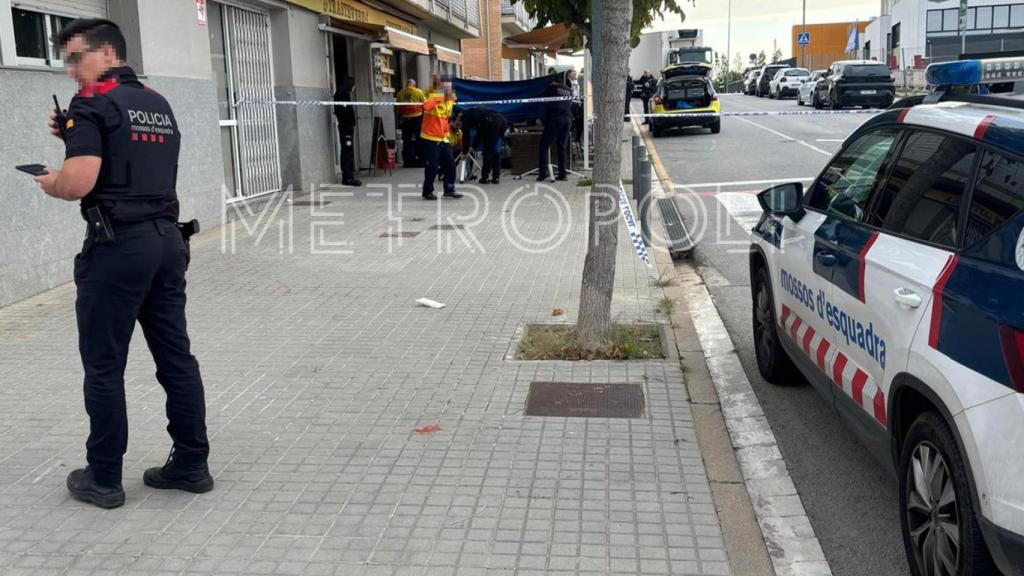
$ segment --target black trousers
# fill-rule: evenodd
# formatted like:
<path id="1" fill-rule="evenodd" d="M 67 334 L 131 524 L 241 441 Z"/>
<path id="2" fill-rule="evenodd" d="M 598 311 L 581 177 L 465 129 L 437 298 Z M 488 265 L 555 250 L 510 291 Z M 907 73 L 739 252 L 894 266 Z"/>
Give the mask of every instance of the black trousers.
<path id="1" fill-rule="evenodd" d="M 422 115 L 414 117 L 404 117 L 401 119 L 402 139 L 403 143 L 402 150 L 402 160 L 403 166 L 408 167 L 415 165 L 419 161 L 418 146 L 418 136 L 421 130 L 422 122 Z"/>
<path id="2" fill-rule="evenodd" d="M 498 180 L 500 176 L 501 164 L 500 156 L 502 139 L 495 134 L 491 133 L 484 133 L 482 140 L 483 166 L 481 180 L 491 179 Z"/>
<path id="3" fill-rule="evenodd" d="M 551 118 L 546 121 L 540 142 L 538 164 L 539 176 L 549 176 L 548 157 L 549 148 L 554 141 L 557 147 L 557 158 L 558 176 L 566 176 L 566 155 L 568 148 L 568 144 L 571 120 L 568 116 L 560 116 Z"/>
<path id="4" fill-rule="evenodd" d="M 434 185 L 439 168 L 444 175 L 443 186 L 443 193 L 447 195 L 455 194 L 455 166 L 450 144 L 446 142 L 439 142 L 421 138 L 421 149 L 425 162 L 425 171 L 422 189 L 422 195 L 426 197 L 434 194 Z"/>
<path id="5" fill-rule="evenodd" d="M 84 386 L 85 405 L 90 421 L 90 432 L 87 442 L 87 460 L 99 483 L 109 485 L 121 483 L 123 456 L 127 450 L 128 430 L 124 383 L 124 374 L 131 337 L 138 320 L 156 366 L 156 378 L 166 393 L 167 429 L 173 442 L 176 461 L 186 465 L 205 465 L 209 452 L 205 415 L 204 390 L 197 361 L 191 353 L 185 318 L 187 248 L 174 223 L 159 219 L 115 230 L 116 240 L 111 243 L 100 243 L 91 236 L 86 238 L 81 253 L 75 257 L 74 276 L 77 288 L 76 311 L 79 335 L 79 348 L 85 375 Z"/>
<path id="6" fill-rule="evenodd" d="M 350 180 L 355 177 L 354 160 L 354 127 L 339 126 L 339 139 L 341 144 L 340 163 L 343 180 Z"/>
<path id="7" fill-rule="evenodd" d="M 650 113 L 649 110 L 649 103 L 650 97 L 649 96 L 645 97 L 642 97 L 643 112 L 645 115 Z M 649 119 L 646 116 L 643 120 L 644 123 L 647 123 Z"/>

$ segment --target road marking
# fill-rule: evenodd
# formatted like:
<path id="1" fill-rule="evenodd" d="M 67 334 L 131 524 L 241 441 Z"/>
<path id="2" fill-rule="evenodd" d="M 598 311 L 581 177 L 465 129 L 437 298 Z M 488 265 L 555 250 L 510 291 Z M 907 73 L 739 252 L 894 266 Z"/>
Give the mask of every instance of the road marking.
<path id="1" fill-rule="evenodd" d="M 722 192 L 714 196 L 719 202 L 739 225 L 742 230 L 749 235 L 752 229 L 760 219 L 762 213 L 762 209 L 755 196 L 745 192 Z"/>
<path id="2" fill-rule="evenodd" d="M 684 188 L 722 187 L 733 186 L 739 186 L 763 184 L 785 183 L 794 182 L 803 182 L 812 181 L 815 177 L 808 177 L 804 178 L 788 178 L 780 179 L 758 180 L 722 182 L 689 184 L 677 184 L 676 186 Z"/>
<path id="3" fill-rule="evenodd" d="M 831 142 L 835 143 L 836 142 L 840 143 L 846 141 L 843 139 L 817 139 L 814 141 L 819 142 Z"/>
<path id="4" fill-rule="evenodd" d="M 827 156 L 831 157 L 833 153 L 814 146 L 802 140 L 797 139 L 757 123 L 738 116 L 736 119 L 740 121 L 745 122 L 779 136 L 790 141 L 796 142 L 810 149 Z"/>

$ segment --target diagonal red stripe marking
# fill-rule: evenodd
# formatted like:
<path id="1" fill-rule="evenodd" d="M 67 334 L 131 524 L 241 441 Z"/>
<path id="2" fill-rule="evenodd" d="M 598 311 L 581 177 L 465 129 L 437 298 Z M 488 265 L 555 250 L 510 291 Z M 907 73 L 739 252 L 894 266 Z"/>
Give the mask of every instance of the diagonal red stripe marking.
<path id="1" fill-rule="evenodd" d="M 817 350 L 817 362 L 819 367 L 822 371 L 827 372 L 827 368 L 825 364 L 826 356 L 830 348 L 830 344 L 826 339 L 822 339 L 819 344 Z"/>
<path id="2" fill-rule="evenodd" d="M 794 323 L 791 329 L 791 338 L 795 343 L 797 340 L 797 335 L 802 324 L 802 319 L 796 315 Z"/>
<path id="3" fill-rule="evenodd" d="M 887 419 L 884 395 L 880 387 L 876 392 L 873 403 L 874 411 L 874 417 L 883 427 L 887 427 Z"/>
<path id="4" fill-rule="evenodd" d="M 802 344 L 805 352 L 809 355 L 811 354 L 811 342 L 815 334 L 814 329 L 809 325 L 804 335 Z"/>
<path id="5" fill-rule="evenodd" d="M 848 359 L 844 354 L 838 352 L 833 368 L 833 381 L 838 388 L 843 388 L 843 375 Z"/>
<path id="6" fill-rule="evenodd" d="M 865 302 L 865 283 L 866 257 L 871 248 L 878 238 L 879 232 L 873 231 L 871 235 L 859 254 L 858 288 L 858 298 L 863 302 Z"/>
<path id="7" fill-rule="evenodd" d="M 864 407 L 862 396 L 863 389 L 867 382 L 868 376 L 863 370 L 857 369 L 852 379 L 851 394 L 853 399 L 859 406 Z"/>
<path id="8" fill-rule="evenodd" d="M 958 255 L 953 254 L 949 259 L 933 289 L 933 299 L 929 331 L 929 346 L 933 348 L 938 349 L 943 301 L 943 293 L 947 282 L 956 266 L 958 259 Z"/>
<path id="9" fill-rule="evenodd" d="M 981 140 L 987 130 L 993 122 L 995 118 L 993 115 L 986 115 L 977 127 L 974 135 L 974 139 Z"/>

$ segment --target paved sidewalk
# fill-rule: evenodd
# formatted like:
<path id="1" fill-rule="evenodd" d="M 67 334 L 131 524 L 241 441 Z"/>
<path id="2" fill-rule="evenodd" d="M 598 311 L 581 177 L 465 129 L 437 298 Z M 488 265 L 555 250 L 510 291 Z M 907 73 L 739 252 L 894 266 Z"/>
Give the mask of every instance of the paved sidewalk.
<path id="1" fill-rule="evenodd" d="M 0 574 L 337 574 L 342 575 L 729 574 L 729 568 L 678 360 L 622 362 L 523 362 L 506 360 L 516 329 L 526 322 L 575 321 L 586 234 L 584 190 L 571 181 L 535 194 L 533 181 L 460 188 L 466 199 L 426 204 L 417 197 L 418 170 L 398 170 L 393 177 L 366 178 L 364 189 L 327 189 L 318 194 L 324 206 L 294 204 L 252 215 L 235 229 L 234 251 L 230 232 L 209 221 L 195 243 L 189 279 L 189 327 L 206 385 L 215 490 L 203 496 L 151 490 L 140 482 L 144 467 L 162 464 L 168 452 L 162 393 L 140 330 L 132 346 L 126 381 L 131 437 L 125 463 L 126 506 L 108 512 L 70 500 L 63 483 L 68 471 L 83 464 L 86 431 L 71 284 L 0 310 Z M 531 381 L 642 383 L 648 408 L 642 419 L 524 417 L 526 395 Z M 656 309 L 662 291 L 651 285 L 656 273 L 637 259 L 621 225 L 613 315 L 617 321 L 666 322 Z M 413 304 L 421 296 L 447 304 L 440 311 Z M 430 230 L 431 225 L 455 223 L 465 229 Z M 416 237 L 380 238 L 399 229 Z M 385 183 L 411 185 L 386 194 Z M 474 199 L 490 201 L 486 214 Z"/>

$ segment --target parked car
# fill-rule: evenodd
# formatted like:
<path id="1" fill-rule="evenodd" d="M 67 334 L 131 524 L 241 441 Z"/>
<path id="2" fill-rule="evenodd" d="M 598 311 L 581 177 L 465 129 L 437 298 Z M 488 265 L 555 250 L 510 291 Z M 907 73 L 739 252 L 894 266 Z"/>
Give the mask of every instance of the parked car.
<path id="1" fill-rule="evenodd" d="M 801 85 L 797 95 L 797 104 L 801 106 L 812 101 L 814 91 L 818 82 L 822 79 L 825 71 L 823 70 L 818 70 L 811 73 L 811 74 Z"/>
<path id="2" fill-rule="evenodd" d="M 778 71 L 790 67 L 785 65 L 773 65 L 775 64 L 762 66 L 755 89 L 755 96 L 762 97 L 769 95 L 770 83 L 774 76 Z"/>
<path id="3" fill-rule="evenodd" d="M 887 65 L 874 61 L 853 60 L 835 62 L 828 70 L 823 80 L 818 83 L 811 102 L 817 108 L 839 109 L 851 106 L 861 106 L 885 108 L 892 104 L 895 97 L 895 80 Z"/>
<path id="4" fill-rule="evenodd" d="M 765 213 L 753 230 L 749 265 L 753 305 L 753 337 L 757 367 L 768 382 L 791 382 L 794 368 L 803 374 L 847 427 L 896 478 L 903 544 L 912 576 L 1024 576 L 1024 374 L 1024 233 L 1024 94 L 1010 97 L 948 91 L 904 100 L 860 126 L 805 191 L 800 183 L 778 185 L 757 195 Z M 1005 81 L 1024 66 L 1024 57 L 931 64 L 926 73 L 930 86 L 950 87 Z M 842 94 L 862 88 L 849 79 L 875 77 L 855 68 L 876 64 L 838 63 L 830 84 Z"/>
<path id="5" fill-rule="evenodd" d="M 655 93 L 653 115 L 649 118 L 651 135 L 658 138 L 668 129 L 677 127 L 700 126 L 708 128 L 715 134 L 721 132 L 719 99 L 710 80 L 711 66 L 703 63 L 684 63 L 669 66 L 662 71 L 662 78 Z"/>
<path id="6" fill-rule="evenodd" d="M 793 96 L 797 95 L 801 86 L 810 76 L 810 72 L 804 68 L 785 68 L 778 71 L 770 82 L 769 93 L 769 97 L 773 99 L 777 98 L 781 99 L 787 96 Z"/>
<path id="7" fill-rule="evenodd" d="M 744 77 L 743 90 L 744 94 L 749 95 L 754 95 L 755 93 L 757 81 L 760 74 L 760 69 L 754 69 L 747 72 Z"/>

